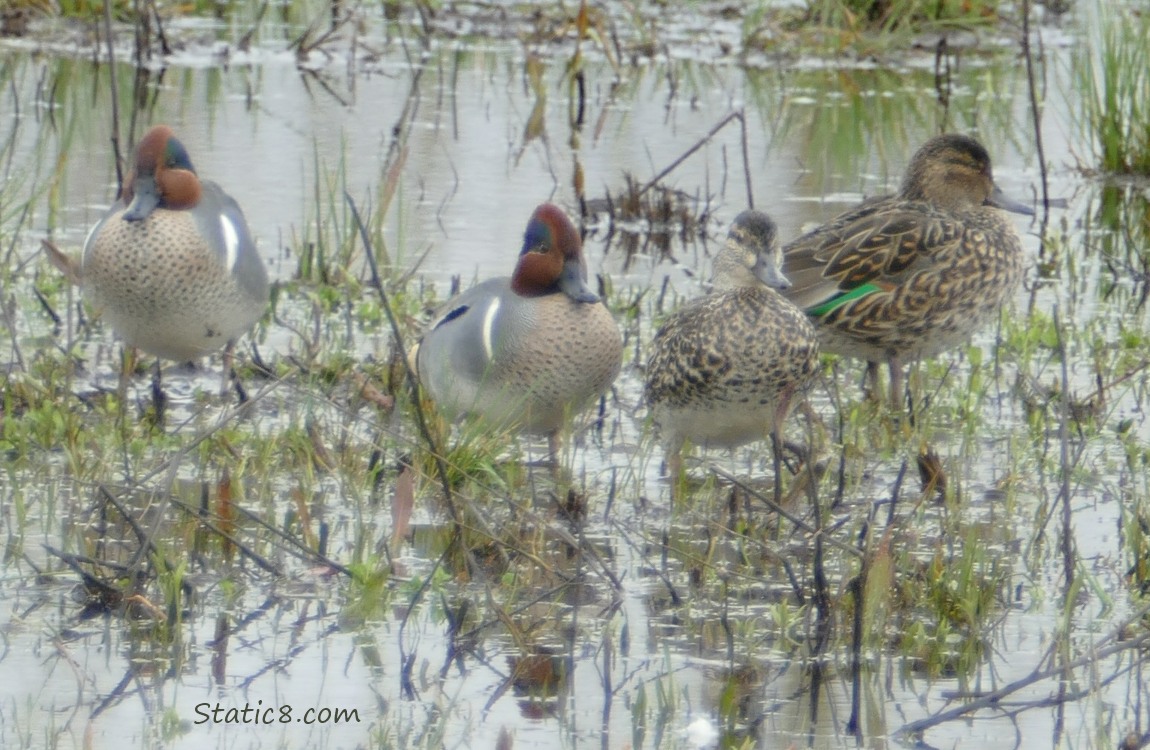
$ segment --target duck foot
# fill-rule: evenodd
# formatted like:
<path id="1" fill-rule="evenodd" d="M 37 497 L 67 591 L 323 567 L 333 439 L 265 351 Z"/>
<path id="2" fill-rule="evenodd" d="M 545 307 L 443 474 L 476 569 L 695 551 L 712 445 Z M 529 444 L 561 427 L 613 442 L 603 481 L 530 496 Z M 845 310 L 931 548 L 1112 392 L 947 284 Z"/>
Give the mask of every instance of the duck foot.
<path id="1" fill-rule="evenodd" d="M 246 404 L 249 400 L 249 396 L 245 387 L 233 368 L 229 373 L 229 378 L 238 401 L 240 405 Z"/>

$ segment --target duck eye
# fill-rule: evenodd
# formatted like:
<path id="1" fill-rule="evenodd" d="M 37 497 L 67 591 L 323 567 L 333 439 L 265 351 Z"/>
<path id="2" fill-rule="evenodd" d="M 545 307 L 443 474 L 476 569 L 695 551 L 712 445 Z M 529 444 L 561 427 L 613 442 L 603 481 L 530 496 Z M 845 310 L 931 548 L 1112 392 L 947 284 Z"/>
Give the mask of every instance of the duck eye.
<path id="1" fill-rule="evenodd" d="M 171 168 L 185 169 L 193 172 L 195 171 L 191 164 L 189 155 L 181 142 L 174 138 L 169 138 L 165 152 L 164 167 Z"/>
<path id="2" fill-rule="evenodd" d="M 524 246 L 522 254 L 534 253 L 545 254 L 549 252 L 551 248 L 551 234 L 547 227 L 541 223 L 533 223 L 528 229 L 524 239 Z"/>

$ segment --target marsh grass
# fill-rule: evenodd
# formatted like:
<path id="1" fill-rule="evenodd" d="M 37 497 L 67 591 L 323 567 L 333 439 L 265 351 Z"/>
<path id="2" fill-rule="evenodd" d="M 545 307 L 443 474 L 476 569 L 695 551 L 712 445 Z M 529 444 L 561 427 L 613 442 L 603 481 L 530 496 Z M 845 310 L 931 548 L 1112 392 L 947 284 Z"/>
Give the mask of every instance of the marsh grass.
<path id="1" fill-rule="evenodd" d="M 1083 109 L 1071 110 L 1079 113 L 1079 127 L 1092 145 L 1095 163 L 1089 166 L 1107 173 L 1145 175 L 1150 174 L 1150 134 L 1145 125 L 1150 116 L 1150 73 L 1145 64 L 1145 41 L 1150 33 L 1150 16 L 1124 4 L 1094 3 L 1091 12 L 1087 14 L 1087 42 L 1072 59 L 1074 81 L 1083 93 Z"/>
<path id="2" fill-rule="evenodd" d="M 983 659 L 992 627 L 1002 616 L 1009 575 L 983 536 L 986 530 L 979 524 L 971 524 L 959 532 L 965 535 L 953 546 L 940 547 L 933 558 L 919 569 L 918 575 L 900 578 L 903 587 L 923 587 L 922 593 L 904 597 L 910 602 L 919 601 L 915 608 L 900 615 L 901 624 L 896 630 L 906 633 L 900 645 L 904 653 L 910 657 L 912 666 L 932 676 L 947 674 L 970 677 Z"/>
<path id="3" fill-rule="evenodd" d="M 30 211 L 36 200 L 48 196 L 54 196 L 60 188 L 62 167 L 60 160 L 50 155 L 58 149 L 71 147 L 74 130 L 65 123 L 58 128 L 50 107 L 48 117 L 42 117 L 40 112 L 30 113 L 21 111 L 21 101 L 24 97 L 19 89 L 23 79 L 21 64 L 0 64 L 0 85 L 4 92 L 0 97 L 0 106 L 12 114 L 0 128 L 0 226 L 8 238 L 20 235 L 31 219 Z M 14 266 L 14 244 L 8 242 L 4 252 L 4 281 L 20 270 Z M 48 89 L 41 89 L 41 101 L 48 106 L 52 99 Z M 59 208 L 54 202 L 48 201 L 51 208 Z M 27 135 L 30 131 L 33 135 L 30 144 Z"/>
<path id="4" fill-rule="evenodd" d="M 323 163 L 316 145 L 313 150 L 315 180 L 310 201 L 304 207 L 304 220 L 290 240 L 291 246 L 297 249 L 296 279 L 314 284 L 322 288 L 340 289 L 345 281 L 364 278 L 368 268 L 359 253 L 363 252 L 352 213 L 343 197 L 348 189 L 346 146 L 338 163 L 329 168 Z M 382 256 L 376 260 L 386 269 L 391 265 L 386 253 L 387 245 L 382 234 L 387 205 L 383 203 L 381 211 L 372 211 L 366 221 L 372 248 L 378 248 Z"/>
<path id="5" fill-rule="evenodd" d="M 832 54 L 850 52 L 861 55 L 889 54 L 898 49 L 904 49 L 919 35 L 991 28 L 999 24 L 1002 3 L 992 0 L 969 2 L 922 0 L 812 0 L 802 5 L 779 8 L 777 3 L 756 0 L 748 9 L 742 24 L 743 51 L 790 52 L 796 54 Z"/>
<path id="6" fill-rule="evenodd" d="M 996 20 L 1000 3 L 993 0 L 978 2 L 919 0 L 812 0 L 807 7 L 807 21 L 854 32 L 873 31 L 888 33 L 919 31 L 936 27 L 984 25 Z"/>
<path id="7" fill-rule="evenodd" d="M 448 478 L 453 488 L 462 489 L 470 484 L 474 490 L 498 491 L 518 484 L 522 478 L 518 470 L 518 461 L 524 456 L 519 452 L 517 436 L 514 430 L 505 426 L 498 430 L 478 419 L 463 419 L 453 432 L 448 422 L 436 416 L 433 431 L 437 445 L 447 448 L 443 458 L 449 470 Z M 437 470 L 432 462 L 433 456 L 424 452 L 419 462 L 420 474 L 433 479 Z M 434 415 L 434 405 L 427 400 L 422 406 Z"/>

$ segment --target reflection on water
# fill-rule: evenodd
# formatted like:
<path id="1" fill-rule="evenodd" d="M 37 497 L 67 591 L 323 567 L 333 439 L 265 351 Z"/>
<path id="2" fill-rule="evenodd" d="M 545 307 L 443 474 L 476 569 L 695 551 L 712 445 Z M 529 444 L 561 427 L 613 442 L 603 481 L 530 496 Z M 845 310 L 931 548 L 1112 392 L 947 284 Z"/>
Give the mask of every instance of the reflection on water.
<path id="1" fill-rule="evenodd" d="M 638 409 L 638 373 L 629 366 L 617 385 L 604 434 L 577 437 L 571 463 L 592 501 L 591 522 L 603 535 L 595 564 L 546 560 L 555 580 L 523 582 L 526 568 L 504 562 L 496 579 L 504 586 L 587 586 L 505 617 L 525 631 L 546 622 L 563 654 L 570 625 L 574 658 L 555 697 L 509 691 L 507 654 L 520 653 L 512 636 L 470 632 L 484 625 L 438 590 L 410 618 L 353 612 L 346 582 L 271 546 L 260 549 L 287 572 L 269 590 L 249 559 L 225 580 L 190 552 L 186 571 L 203 598 L 185 602 L 184 627 L 156 654 L 155 623 L 103 618 L 78 623 L 70 583 L 32 583 L 28 565 L 60 569 L 39 547 L 99 526 L 88 486 L 71 491 L 70 468 L 48 449 L 9 469 L 1 527 L 16 536 L 15 508 L 44 513 L 37 539 L 21 540 L 27 563 L 6 559 L 0 599 L 5 605 L 3 671 L 29 677 L 0 687 L 0 744 L 201 747 L 493 746 L 500 729 L 511 728 L 517 746 L 684 747 L 691 717 L 737 717 L 714 722 L 729 743 L 748 733 L 762 746 L 846 746 L 851 694 L 846 646 L 826 656 L 826 687 L 812 705 L 810 673 L 801 662 L 810 608 L 794 608 L 788 572 L 809 563 L 809 538 L 798 535 L 764 551 L 715 542 L 696 509 L 668 508 L 668 493 Z M 974 130 L 991 147 L 997 180 L 1010 194 L 1027 196 L 1037 173 L 1020 67 L 1013 58 L 967 56 L 953 65 L 944 91 L 925 51 L 902 67 L 760 69 L 683 60 L 617 68 L 599 55 L 585 60 L 586 102 L 582 126 L 572 126 L 562 55 L 530 55 L 513 42 L 436 45 L 416 66 L 394 39 L 352 72 L 336 60 L 304 71 L 290 54 L 236 54 L 226 66 L 182 53 L 175 64 L 140 81 L 129 65 L 115 68 L 125 124 L 171 123 L 203 176 L 220 182 L 243 206 L 273 277 L 293 281 L 302 247 L 347 222 L 341 191 L 381 217 L 388 254 L 446 295 L 449 282 L 509 273 L 531 208 L 548 199 L 573 212 L 623 194 L 627 174 L 642 185 L 695 145 L 728 113 L 745 107 L 751 192 L 788 238 L 861 198 L 893 189 L 913 148 L 940 129 Z M 16 54 L 0 73 L 4 111 L 17 113 L 0 133 L 17 144 L 4 168 L 0 220 L 15 263 L 31 265 L 41 236 L 74 251 L 115 193 L 108 70 L 81 57 Z M 948 689 L 973 690 L 1027 673 L 1040 662 L 1058 604 L 1040 597 L 1057 576 L 1051 552 L 1015 552 L 1011 559 L 1026 594 L 1000 603 L 1006 624 L 990 637 L 993 667 L 955 681 L 921 675 L 912 658 L 868 656 L 860 721 L 868 745 L 884 746 L 888 732 L 945 706 Z M 1026 433 L 1025 416 L 1004 375 L 997 403 L 938 404 L 939 436 L 971 514 L 1000 531 L 1051 507 L 1050 436 Z M 709 271 L 707 242 L 640 222 L 613 228 L 599 211 L 588 217 L 588 261 L 622 300 L 659 295 L 665 309 L 698 292 Z M 244 491 L 273 505 L 276 518 L 310 506 L 326 524 L 331 559 L 363 562 L 371 544 L 354 529 L 388 529 L 388 509 L 332 473 L 299 481 L 292 475 Z M 683 192 L 712 237 L 747 203 L 738 126 L 723 129 L 665 178 L 662 186 Z M 1099 585 L 1122 595 L 1114 538 L 1122 516 L 1106 478 L 1078 524 L 1081 559 L 1099 561 Z M 356 708 L 361 721 L 342 725 L 199 723 L 213 709 Z M 883 455 L 860 469 L 839 518 L 887 501 L 900 456 Z M 1112 236 L 1144 225 L 1145 197 L 1114 188 L 1082 216 Z M 411 583 L 395 601 L 404 602 L 451 542 L 423 530 L 395 561 Z M 192 453 L 179 472 L 190 485 L 189 509 L 217 490 L 211 460 Z M 934 744 L 1014 745 L 977 725 L 947 725 L 927 737 Z M 1070 149 L 1062 96 L 1051 96 L 1045 122 L 1048 154 Z M 18 337 L 50 342 L 50 324 L 32 301 L 16 304 Z M 299 355 L 298 345 L 273 324 L 260 346 L 272 363 Z M 716 460 L 762 483 L 769 461 L 750 451 Z M 1054 284 L 1019 293 L 1018 309 L 1048 310 L 1064 291 Z M 707 565 L 739 569 L 753 559 L 759 580 L 716 582 Z M 945 510 L 906 510 L 942 540 L 948 525 Z M 107 339 L 83 344 L 92 369 L 113 367 Z M 1030 712 L 1025 736 L 1052 737 L 1050 714 Z M 955 374 L 944 363 L 922 377 L 973 378 L 983 373 L 964 360 Z M 1112 699 L 1113 721 L 1128 727 L 1132 702 L 1118 687 Z M 151 533 L 190 535 L 188 518 L 174 512 Z M 139 479 L 133 456 L 109 457 L 113 477 Z M 301 389 L 291 396 L 327 419 L 325 398 Z M 436 529 L 437 509 L 428 488 L 418 527 Z M 276 415 L 306 442 L 305 419 L 288 412 Z M 380 356 L 369 333 L 351 347 L 360 357 Z M 493 594 L 476 581 L 463 589 L 481 607 Z M 1078 628 L 1103 630 L 1117 617 L 1102 611 Z M 371 441 L 375 428 L 355 422 L 346 439 Z M 1144 277 L 1144 259 L 1104 250 Z M 1033 375 L 1040 395 L 1057 378 L 1040 366 Z M 640 353 L 651 322 L 644 317 L 631 347 Z M 848 602 L 846 571 L 835 571 L 837 596 Z M 1147 433 L 1130 395 L 1120 408 Z M 756 506 L 730 516 L 751 523 L 766 512 Z M 849 428 L 843 442 L 863 444 L 865 428 Z M 1073 372 L 1072 388 L 1092 382 L 1086 367 Z M 394 200 L 380 201 L 396 164 Z M 1091 448 L 1091 462 L 1106 463 L 1107 448 Z M 831 400 L 814 397 L 829 424 Z M 1007 495 L 1017 518 L 998 507 Z M 1051 88 L 1065 83 L 1052 65 Z M 529 488 L 548 482 L 529 472 Z"/>

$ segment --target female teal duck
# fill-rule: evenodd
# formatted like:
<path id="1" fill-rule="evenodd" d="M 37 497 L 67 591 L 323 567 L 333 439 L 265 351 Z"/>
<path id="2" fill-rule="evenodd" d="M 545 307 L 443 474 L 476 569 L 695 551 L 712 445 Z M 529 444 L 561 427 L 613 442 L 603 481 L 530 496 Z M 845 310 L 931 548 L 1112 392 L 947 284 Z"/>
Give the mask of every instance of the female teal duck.
<path id="1" fill-rule="evenodd" d="M 995 319 L 1023 277 L 1023 250 L 1017 231 L 999 208 L 1030 214 L 1030 209 L 1005 198 L 994 184 L 988 151 L 972 137 L 948 133 L 928 140 L 914 155 L 897 195 L 869 200 L 783 247 L 785 273 L 794 285 L 783 293 L 815 321 L 823 350 L 866 360 L 873 383 L 880 360 L 890 365 L 892 402 L 897 406 L 901 395 L 901 362 L 935 355 L 965 342 L 978 329 Z"/>
<path id="2" fill-rule="evenodd" d="M 654 336 L 645 375 L 645 398 L 667 450 L 669 475 L 677 484 L 682 470 L 681 452 L 686 440 L 696 445 L 734 447 L 772 435 L 780 447 L 779 432 L 794 397 L 806 389 L 817 372 L 819 350 L 815 329 L 803 313 L 777 292 L 789 284 L 779 271 L 779 253 L 774 222 L 762 212 L 745 211 L 734 220 L 725 245 L 715 259 L 713 273 L 714 292 L 693 301 L 671 315 Z"/>
<path id="3" fill-rule="evenodd" d="M 267 275 L 239 205 L 215 183 L 198 178 L 185 149 L 168 126 L 158 125 L 149 130 L 137 146 L 134 171 L 120 198 L 90 232 L 85 243 L 79 278 L 86 297 L 128 345 L 162 358 L 186 362 L 204 356 L 237 339 L 258 321 L 267 306 L 269 295 Z"/>
<path id="4" fill-rule="evenodd" d="M 612 385 L 621 367 L 622 338 L 612 315 L 587 284 L 587 268 L 578 231 L 560 208 L 544 203 L 532 213 L 513 276 L 487 280 L 449 301 L 442 314 L 421 340 L 413 356 L 420 384 L 448 417 L 468 412 L 498 425 L 513 425 L 526 432 L 547 435 L 555 452 L 555 438 L 564 423 Z"/>

